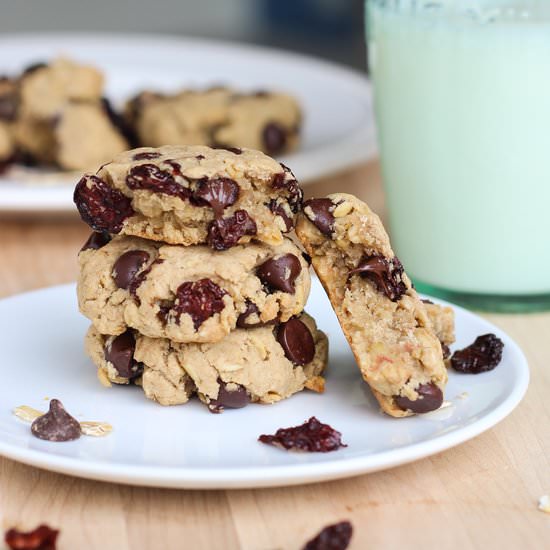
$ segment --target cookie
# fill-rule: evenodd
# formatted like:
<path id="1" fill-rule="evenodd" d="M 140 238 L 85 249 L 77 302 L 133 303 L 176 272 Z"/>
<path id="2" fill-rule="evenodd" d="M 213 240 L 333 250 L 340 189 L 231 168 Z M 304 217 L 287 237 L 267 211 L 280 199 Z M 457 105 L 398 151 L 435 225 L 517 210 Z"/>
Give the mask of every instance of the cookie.
<path id="1" fill-rule="evenodd" d="M 123 333 L 130 327 L 149 337 L 170 339 L 179 342 L 216 342 L 237 327 L 250 327 L 278 321 L 286 321 L 303 310 L 310 290 L 310 278 L 308 265 L 297 246 L 288 238 L 276 246 L 259 243 L 237 246 L 221 254 L 204 245 L 187 247 L 160 243 L 134 237 L 118 236 L 108 243 L 102 234 L 94 234 L 79 255 L 78 298 L 81 312 L 88 317 L 101 333 L 115 335 Z"/>
<path id="2" fill-rule="evenodd" d="M 441 407 L 447 376 L 441 345 L 426 310 L 391 247 L 388 236 L 379 218 L 363 202 L 351 195 L 336 193 L 325 198 L 308 200 L 297 220 L 296 233 L 312 258 L 312 264 L 328 295 L 353 352 L 364 379 L 370 386 L 384 412 L 395 417 L 427 412 Z"/>
<path id="3" fill-rule="evenodd" d="M 223 86 L 202 91 L 194 90 L 187 90 L 171 95 L 143 92 L 129 101 L 125 110 L 128 121 L 134 129 L 139 142 L 144 146 L 157 147 L 165 144 L 182 145 L 202 144 L 217 147 L 242 147 L 260 150 L 272 156 L 295 149 L 298 144 L 301 119 L 300 109 L 295 99 L 288 95 L 280 93 L 260 92 L 247 94 L 238 93 Z"/>
<path id="4" fill-rule="evenodd" d="M 306 388 L 321 392 L 325 389 L 322 374 L 327 362 L 328 341 L 325 335 L 317 329 L 314 320 L 305 313 L 284 323 L 256 328 L 235 330 L 220 342 L 201 344 L 178 344 L 165 339 L 152 339 L 131 330 L 116 337 L 102 335 L 92 325 L 86 337 L 86 349 L 98 369 L 98 376 L 104 385 L 129 383 L 133 381 L 142 386 L 145 395 L 163 405 L 185 404 L 194 393 L 215 413 L 227 408 L 241 408 L 250 402 L 274 403 Z"/>
<path id="5" fill-rule="evenodd" d="M 94 174 L 85 174 L 76 186 L 74 199 L 83 220 L 95 230 L 137 236 L 166 243 L 189 245 L 206 243 L 215 250 L 225 250 L 253 239 L 274 245 L 283 243 L 283 234 L 293 229 L 294 215 L 301 206 L 302 192 L 290 170 L 259 151 L 244 149 L 214 149 L 204 146 L 165 146 L 157 149 L 144 148 L 128 151 L 115 157 L 113 161 L 103 166 Z"/>

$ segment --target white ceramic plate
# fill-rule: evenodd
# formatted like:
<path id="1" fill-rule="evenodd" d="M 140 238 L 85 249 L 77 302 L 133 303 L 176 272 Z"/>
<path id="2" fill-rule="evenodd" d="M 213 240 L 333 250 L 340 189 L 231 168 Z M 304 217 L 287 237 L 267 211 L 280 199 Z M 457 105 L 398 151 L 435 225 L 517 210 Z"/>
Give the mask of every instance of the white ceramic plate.
<path id="1" fill-rule="evenodd" d="M 202 88 L 217 84 L 227 84 L 243 90 L 269 89 L 286 91 L 298 97 L 304 111 L 303 142 L 298 152 L 280 158 L 284 163 L 291 167 L 302 184 L 368 160 L 376 155 L 371 89 L 369 82 L 361 73 L 310 57 L 263 48 L 221 42 L 137 35 L 79 34 L 40 34 L 7 36 L 0 39 L 0 74 L 15 74 L 29 64 L 63 54 L 80 61 L 94 64 L 103 70 L 106 76 L 106 95 L 118 105 L 141 89 L 173 90 L 186 86 Z M 22 177 L 0 177 L 0 212 L 48 212 L 73 211 L 72 194 L 75 176 L 35 174 L 31 171 Z"/>
<path id="2" fill-rule="evenodd" d="M 146 399 L 138 387 L 121 386 L 105 389 L 96 379 L 95 368 L 84 354 L 82 342 L 88 322 L 78 314 L 74 285 L 55 287 L 0 300 L 0 380 L 0 454 L 37 467 L 88 478 L 130 484 L 180 488 L 235 488 L 291 485 L 339 478 L 389 468 L 437 453 L 472 438 L 496 424 L 514 409 L 525 393 L 529 377 L 527 363 L 520 349 L 508 336 L 484 319 L 456 307 L 457 347 L 464 347 L 480 334 L 494 331 L 505 343 L 503 361 L 494 371 L 478 375 L 461 375 L 451 371 L 446 397 L 453 405 L 430 414 L 402 419 L 393 419 L 383 415 L 361 379 L 352 356 L 323 290 L 315 279 L 308 309 L 329 336 L 331 349 L 326 394 L 303 392 L 275 405 L 254 405 L 213 416 L 200 402 L 166 408 Z M 31 435 L 29 425 L 12 416 L 13 407 L 24 404 L 45 411 L 48 398 L 60 398 L 70 412 L 82 420 L 103 420 L 112 424 L 115 431 L 103 438 L 82 437 L 75 442 L 55 443 L 38 440 Z M 259 434 L 272 433 L 278 428 L 300 424 L 311 416 L 315 416 L 342 432 L 347 448 L 324 454 L 296 454 L 258 443 Z M 468 397 L 458 398 L 465 391 Z"/>

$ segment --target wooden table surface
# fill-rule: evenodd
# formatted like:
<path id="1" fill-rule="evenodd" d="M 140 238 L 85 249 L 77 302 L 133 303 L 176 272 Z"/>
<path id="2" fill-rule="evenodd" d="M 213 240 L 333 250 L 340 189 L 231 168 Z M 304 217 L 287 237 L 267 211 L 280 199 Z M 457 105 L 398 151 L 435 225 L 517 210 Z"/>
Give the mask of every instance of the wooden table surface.
<path id="1" fill-rule="evenodd" d="M 297 549 L 324 525 L 348 518 L 355 527 L 352 549 L 538 549 L 550 548 L 550 516 L 537 510 L 538 497 L 550 492 L 550 314 L 490 315 L 485 316 L 510 334 L 521 345 L 529 360 L 532 380 L 526 398 L 512 414 L 494 429 L 459 447 L 409 465 L 382 472 L 339 481 L 287 488 L 225 491 L 193 491 L 140 488 L 83 480 L 40 470 L 0 458 L 0 525 L 6 528 L 15 525 L 29 529 L 44 521 L 61 529 L 60 550 L 213 549 Z M 76 276 L 76 253 L 90 231 L 79 221 L 30 222 L 4 219 L 0 218 L 0 297 L 40 287 L 72 281 Z M 307 187 L 317 195 L 334 190 L 354 192 L 367 199 L 375 211 L 384 211 L 377 164 L 371 164 Z"/>

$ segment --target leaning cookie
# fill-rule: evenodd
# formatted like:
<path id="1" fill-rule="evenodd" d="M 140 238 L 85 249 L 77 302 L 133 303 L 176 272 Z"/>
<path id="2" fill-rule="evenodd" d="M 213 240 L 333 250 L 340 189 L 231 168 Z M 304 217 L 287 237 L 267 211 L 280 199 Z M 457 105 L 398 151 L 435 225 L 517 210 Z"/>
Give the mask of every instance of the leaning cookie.
<path id="1" fill-rule="evenodd" d="M 447 379 L 441 346 L 425 308 L 412 286 L 399 261 L 392 251 L 388 237 L 379 218 L 362 202 L 354 196 L 345 194 L 334 194 L 324 198 L 307 201 L 297 223 L 296 232 L 312 259 L 313 266 L 327 292 L 365 380 L 370 386 L 384 411 L 394 417 L 408 416 L 415 413 L 424 413 L 439 408 L 443 401 L 443 392 Z"/>
<path id="2" fill-rule="evenodd" d="M 295 213 L 301 208 L 302 192 L 290 170 L 259 151 L 247 149 L 214 149 L 204 146 L 165 146 L 157 149 L 145 148 L 137 149 L 120 154 L 111 162 L 101 167 L 96 174 L 85 174 L 76 186 L 74 200 L 83 220 L 97 231 L 136 236 L 172 244 L 207 244 L 215 250 L 223 250 L 254 240 L 276 245 L 283 241 L 283 234 L 293 229 Z"/>
<path id="3" fill-rule="evenodd" d="M 170 339 L 177 342 L 217 342 L 237 327 L 246 328 L 278 321 L 285 321 L 303 310 L 310 291 L 310 278 L 308 265 L 297 246 L 288 238 L 276 246 L 259 243 L 236 246 L 221 254 L 204 245 L 191 246 L 169 245 L 134 237 L 118 236 L 110 241 L 108 235 L 94 233 L 79 254 L 79 276 L 77 289 L 80 311 L 104 334 L 118 335 L 132 328 L 149 337 Z"/>
<path id="4" fill-rule="evenodd" d="M 241 408 L 250 402 L 274 403 L 306 388 L 321 392 L 324 388 L 323 370 L 326 366 L 328 353 L 328 341 L 325 335 L 317 329 L 314 320 L 305 313 L 284 323 L 252 329 L 236 329 L 220 342 L 212 344 L 177 344 L 166 339 L 152 339 L 130 330 L 116 337 L 102 335 L 92 325 L 86 337 L 86 349 L 98 369 L 98 376 L 104 385 L 129 383 L 133 381 L 142 386 L 146 396 L 163 405 L 184 404 L 195 393 L 214 412 L 220 412 L 225 408 Z"/>

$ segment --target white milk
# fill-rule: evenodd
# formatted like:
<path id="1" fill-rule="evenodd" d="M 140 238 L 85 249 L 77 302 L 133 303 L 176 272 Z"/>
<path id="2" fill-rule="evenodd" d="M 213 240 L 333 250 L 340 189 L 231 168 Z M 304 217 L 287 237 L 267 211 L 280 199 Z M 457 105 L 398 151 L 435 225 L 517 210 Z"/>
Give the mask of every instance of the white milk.
<path id="1" fill-rule="evenodd" d="M 388 2 L 401 8 L 379 8 L 379 2 L 368 0 L 369 59 L 375 85 L 375 101 L 384 181 L 387 194 L 391 231 L 396 251 L 411 276 L 422 283 L 460 292 L 527 295 L 550 294 L 550 0 L 525 2 L 484 1 L 424 2 L 432 7 L 407 9 L 408 2 Z"/>

